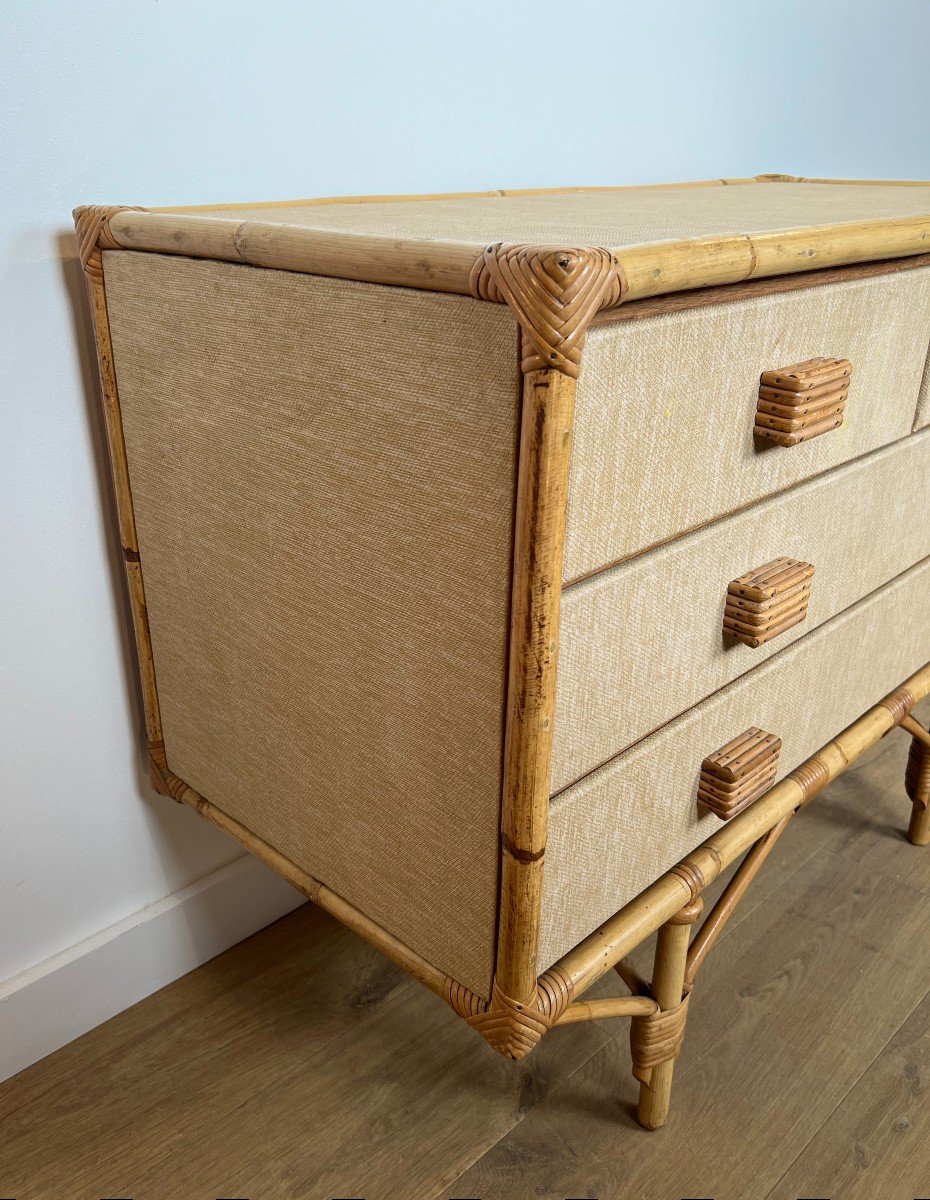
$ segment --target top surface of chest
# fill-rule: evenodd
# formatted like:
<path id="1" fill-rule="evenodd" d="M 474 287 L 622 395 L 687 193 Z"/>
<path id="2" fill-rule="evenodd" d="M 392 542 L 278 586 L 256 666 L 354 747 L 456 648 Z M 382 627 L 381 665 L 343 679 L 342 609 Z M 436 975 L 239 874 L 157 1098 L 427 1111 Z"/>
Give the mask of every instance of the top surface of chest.
<path id="1" fill-rule="evenodd" d="M 207 207 L 182 211 L 216 220 L 274 223 L 300 229 L 481 245 L 492 242 L 601 246 L 616 249 L 677 239 L 718 238 L 866 221 L 881 221 L 930 215 L 930 185 L 859 184 L 775 181 L 761 180 L 612 188 L 555 189 L 537 192 L 516 191 L 425 197 L 418 196 L 298 201 L 282 204 Z"/>

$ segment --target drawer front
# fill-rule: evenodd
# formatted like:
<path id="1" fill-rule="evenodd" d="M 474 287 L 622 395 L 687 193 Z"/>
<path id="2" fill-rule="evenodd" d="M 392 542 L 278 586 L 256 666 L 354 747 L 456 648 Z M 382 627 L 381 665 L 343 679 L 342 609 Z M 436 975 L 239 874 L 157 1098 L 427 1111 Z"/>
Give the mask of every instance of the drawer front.
<path id="1" fill-rule="evenodd" d="M 929 429 L 654 551 L 567 588 L 563 593 L 551 786 L 557 791 L 817 627 L 930 554 L 930 439 Z M 809 602 L 796 614 L 804 618 L 758 646 L 745 645 L 723 627 L 729 583 L 757 567 L 784 556 L 814 565 Z M 727 622 L 742 629 L 757 616 L 747 603 L 745 621 Z M 782 607 L 795 619 L 790 596 Z"/>
<path id="2" fill-rule="evenodd" d="M 869 277 L 639 319 L 620 320 L 594 328 L 588 336 L 577 389 L 574 440 L 568 503 L 564 579 L 575 580 L 911 433 L 930 337 L 930 267 L 891 275 Z M 850 360 L 852 369 L 842 426 L 796 445 L 780 446 L 754 436 L 761 375 L 819 355 Z"/>
<path id="3" fill-rule="evenodd" d="M 782 739 L 776 777 L 784 776 L 930 659 L 930 623 L 926 618 L 930 560 L 925 561 L 660 730 L 552 800 L 544 882 L 540 968 L 545 969 L 720 827 L 718 817 L 697 806 L 697 787 L 702 760 L 754 725 Z"/>

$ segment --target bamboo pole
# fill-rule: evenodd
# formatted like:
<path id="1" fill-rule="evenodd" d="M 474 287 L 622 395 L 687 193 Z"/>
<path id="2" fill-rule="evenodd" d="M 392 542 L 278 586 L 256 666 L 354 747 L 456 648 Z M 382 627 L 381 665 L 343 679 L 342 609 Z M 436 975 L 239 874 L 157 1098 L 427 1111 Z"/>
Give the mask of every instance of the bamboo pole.
<path id="1" fill-rule="evenodd" d="M 921 807 L 918 803 L 913 803 L 908 832 L 908 839 L 913 845 L 922 846 L 930 845 L 930 807 Z"/>
<path id="2" fill-rule="evenodd" d="M 699 916 L 701 907 L 699 899 L 686 906 L 661 926 L 657 940 L 652 988 L 652 994 L 661 1011 L 675 1009 L 682 1003 L 687 955 L 692 922 Z M 661 1127 L 667 1118 L 676 1059 L 670 1056 L 652 1067 L 648 1083 L 641 1081 L 637 1118 L 644 1127 L 651 1130 Z"/>
<path id="3" fill-rule="evenodd" d="M 684 987 L 686 993 L 692 989 L 696 975 L 707 955 L 718 939 L 724 927 L 753 880 L 773 849 L 778 839 L 793 816 L 793 812 L 785 817 L 753 845 L 734 876 L 695 936 L 688 950 Z"/>
<path id="4" fill-rule="evenodd" d="M 908 714 L 900 723 L 900 727 L 930 750 L 930 731 L 925 729 L 912 717 Z"/>
<path id="5" fill-rule="evenodd" d="M 470 295 L 469 275 L 481 246 L 462 243 L 405 239 L 350 233 L 337 233 L 263 221 L 242 221 L 196 215 L 170 214 L 125 210 L 110 221 L 111 232 L 122 248 L 224 260 L 257 266 L 374 283 Z"/>
<path id="6" fill-rule="evenodd" d="M 930 186 L 930 180 L 876 179 L 841 178 L 819 177 L 805 177 L 779 173 L 771 173 L 754 176 L 754 182 L 776 182 L 791 183 L 871 186 L 900 186 L 911 187 L 915 186 L 926 187 Z"/>
<path id="7" fill-rule="evenodd" d="M 914 719 L 908 715 L 901 721 L 901 727 L 912 737 L 905 777 L 905 787 L 912 804 L 912 810 L 907 837 L 914 844 L 920 846 L 930 844 L 930 733 Z"/>
<path id="8" fill-rule="evenodd" d="M 507 997 L 527 1004 L 536 993 L 539 920 L 550 789 L 552 735 L 565 516 L 575 389 L 575 380 L 559 371 L 539 371 L 524 374 L 515 534 L 502 813 L 502 870 L 495 986 Z"/>
<path id="9" fill-rule="evenodd" d="M 649 985 L 639 974 L 633 966 L 624 959 L 614 964 L 614 969 L 633 995 L 646 994 L 649 989 Z"/>
<path id="10" fill-rule="evenodd" d="M 730 863 L 788 815 L 808 803 L 830 782 L 901 720 L 913 706 L 930 692 L 930 667 L 929 663 L 776 785 L 750 807 L 723 826 L 684 860 L 685 874 L 698 872 L 703 885 L 709 884 Z M 573 996 L 579 996 L 675 913 L 694 895 L 694 887 L 678 872 L 679 867 L 660 878 L 555 964 L 555 969 L 569 982 Z"/>
<path id="11" fill-rule="evenodd" d="M 692 289 L 872 261 L 926 253 L 930 248 L 930 215 L 879 221 L 864 221 L 716 238 L 685 239 L 628 247 L 615 247 L 612 251 L 619 260 L 628 283 L 625 301 Z"/>
<path id="12" fill-rule="evenodd" d="M 615 1017 L 652 1016 L 660 1008 L 656 1001 L 646 995 L 604 998 L 587 1001 L 581 1001 L 569 1005 L 556 1023 L 557 1026 L 584 1021 Z"/>
<path id="13" fill-rule="evenodd" d="M 114 242 L 123 248 L 205 257 L 285 270 L 469 295 L 471 268 L 485 247 L 478 243 L 407 239 L 319 230 L 261 220 L 241 220 L 188 213 L 173 213 L 122 210 L 109 221 Z M 628 284 L 623 298 L 627 301 L 698 288 L 925 253 L 930 249 L 930 216 L 854 222 L 781 231 L 674 240 L 611 248 L 621 265 Z"/>
<path id="14" fill-rule="evenodd" d="M 110 471 L 115 500 L 122 555 L 129 596 L 140 681 L 147 743 L 157 745 L 162 742 L 162 728 L 156 685 L 154 661 L 144 589 L 111 337 L 101 250 L 98 239 L 106 227 L 106 216 L 98 210 L 76 209 L 74 215 L 82 265 L 87 286 L 96 343 Z"/>
<path id="15" fill-rule="evenodd" d="M 758 177 L 736 177 L 694 181 L 679 181 L 667 183 L 515 189 L 511 188 L 443 193 L 360 195 L 302 198 L 282 201 L 227 202 L 218 204 L 159 206 L 149 207 L 147 211 L 168 214 L 188 214 L 222 212 L 228 210 L 280 209 L 337 205 L 360 205 L 442 201 L 464 199 L 494 199 L 512 197 L 587 194 L 597 194 L 671 188 L 696 188 L 748 184 L 766 181 Z"/>

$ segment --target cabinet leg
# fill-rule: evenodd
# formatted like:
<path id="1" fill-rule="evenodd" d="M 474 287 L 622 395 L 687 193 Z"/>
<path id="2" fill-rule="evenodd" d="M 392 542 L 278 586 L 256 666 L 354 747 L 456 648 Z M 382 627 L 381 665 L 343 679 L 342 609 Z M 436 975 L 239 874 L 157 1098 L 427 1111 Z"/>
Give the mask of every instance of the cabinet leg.
<path id="1" fill-rule="evenodd" d="M 650 1017 L 634 1018 L 631 1024 L 631 1044 L 634 1074 L 641 1082 L 637 1116 L 641 1125 L 650 1130 L 663 1126 L 668 1115 L 675 1064 L 683 1041 L 688 1001 L 683 995 L 687 953 L 691 926 L 701 913 L 702 905 L 699 899 L 685 907 L 659 930 L 651 992 L 661 1011 Z"/>
<path id="2" fill-rule="evenodd" d="M 913 735 L 911 744 L 905 777 L 905 785 L 907 793 L 912 802 L 912 813 L 908 833 L 908 837 L 912 844 L 924 846 L 930 844 L 930 748 L 925 740 Z"/>

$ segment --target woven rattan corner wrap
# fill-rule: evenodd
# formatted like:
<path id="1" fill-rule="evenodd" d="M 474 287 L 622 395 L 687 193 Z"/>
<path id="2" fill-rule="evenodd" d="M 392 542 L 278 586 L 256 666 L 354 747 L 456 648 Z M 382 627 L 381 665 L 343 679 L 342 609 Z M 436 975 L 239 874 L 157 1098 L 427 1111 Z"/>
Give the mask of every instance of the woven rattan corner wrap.
<path id="1" fill-rule="evenodd" d="M 115 214 L 124 211 L 145 211 L 135 206 L 111 206 L 91 205 L 76 208 L 73 214 L 79 249 L 79 257 L 84 271 L 91 281 L 102 281 L 102 269 L 101 250 L 106 249 L 119 249 L 119 244 L 113 237 L 109 228 L 109 222 Z"/>
<path id="2" fill-rule="evenodd" d="M 665 1010 L 661 1009 L 651 1016 L 635 1017 L 630 1022 L 630 1044 L 633 1076 L 638 1080 L 648 1085 L 651 1081 L 653 1068 L 666 1061 L 676 1061 L 680 1054 L 684 1039 L 689 999 L 686 995 L 677 1006 Z"/>
<path id="3" fill-rule="evenodd" d="M 488 247 L 476 261 L 470 277 L 470 290 L 476 298 L 507 303 L 516 315 L 522 329 L 522 372 L 552 369 L 577 379 L 585 336 L 591 321 L 600 310 L 618 305 L 626 288 L 623 274 L 617 259 L 606 249 L 558 246 L 505 245 L 499 243 Z"/>
<path id="4" fill-rule="evenodd" d="M 452 1008 L 502 1056 L 516 1060 L 524 1058 L 538 1043 L 546 1032 L 556 1024 L 570 1002 L 571 990 L 568 981 L 556 970 L 550 970 L 539 978 L 535 995 L 530 1003 L 522 1004 L 505 995 L 495 982 L 490 1003 L 483 1000 L 450 979 L 447 999 Z"/>

